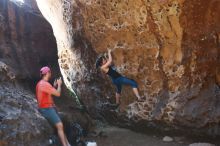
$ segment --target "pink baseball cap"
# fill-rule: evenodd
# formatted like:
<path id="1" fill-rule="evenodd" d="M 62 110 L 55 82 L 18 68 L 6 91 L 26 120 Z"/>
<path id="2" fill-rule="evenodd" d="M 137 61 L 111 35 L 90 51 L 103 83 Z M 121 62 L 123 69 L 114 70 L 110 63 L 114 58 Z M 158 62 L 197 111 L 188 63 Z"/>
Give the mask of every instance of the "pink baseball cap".
<path id="1" fill-rule="evenodd" d="M 43 67 L 42 67 L 40 71 L 41 74 L 44 75 L 51 71 L 51 69 L 47 66 Z"/>

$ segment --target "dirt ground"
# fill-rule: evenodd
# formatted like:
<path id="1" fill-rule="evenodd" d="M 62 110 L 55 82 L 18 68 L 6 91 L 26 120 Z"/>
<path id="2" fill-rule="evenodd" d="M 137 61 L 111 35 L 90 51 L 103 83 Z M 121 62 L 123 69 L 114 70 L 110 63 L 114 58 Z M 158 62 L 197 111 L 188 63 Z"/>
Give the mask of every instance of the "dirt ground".
<path id="1" fill-rule="evenodd" d="M 187 138 L 183 136 L 176 136 L 178 137 L 172 136 L 173 140 L 172 142 L 164 142 L 163 139 L 164 136 L 170 136 L 168 135 L 163 135 L 157 134 L 159 135 L 153 135 L 138 133 L 135 132 L 130 130 L 116 127 L 107 126 L 107 127 L 102 128 L 101 131 L 103 131 L 104 135 L 96 138 L 92 138 L 97 142 L 97 146 L 188 146 L 193 143 L 201 143 L 199 142 L 207 143 L 211 143 L 216 145 L 214 146 L 220 146 L 220 141 L 218 140 L 203 139 Z"/>
<path id="2" fill-rule="evenodd" d="M 105 134 L 104 135 L 106 136 L 96 138 L 96 143 L 97 141 L 98 146 L 188 146 L 189 144 L 189 142 L 185 142 L 180 139 L 182 139 L 181 137 L 177 138 L 178 140 L 179 141 L 174 140 L 173 142 L 164 142 L 162 137 L 151 135 L 147 135 L 139 133 L 134 132 L 126 129 L 114 127 L 106 127 L 101 130 L 103 130 Z"/>

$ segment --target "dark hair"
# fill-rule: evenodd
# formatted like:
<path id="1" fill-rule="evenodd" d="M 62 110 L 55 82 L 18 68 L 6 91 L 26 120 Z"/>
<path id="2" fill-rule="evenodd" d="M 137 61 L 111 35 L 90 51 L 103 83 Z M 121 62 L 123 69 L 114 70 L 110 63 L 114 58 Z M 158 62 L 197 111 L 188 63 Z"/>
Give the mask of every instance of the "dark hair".
<path id="1" fill-rule="evenodd" d="M 97 69 L 101 66 L 103 61 L 103 60 L 106 58 L 102 55 L 98 57 L 95 64 L 96 65 L 96 69 Z"/>

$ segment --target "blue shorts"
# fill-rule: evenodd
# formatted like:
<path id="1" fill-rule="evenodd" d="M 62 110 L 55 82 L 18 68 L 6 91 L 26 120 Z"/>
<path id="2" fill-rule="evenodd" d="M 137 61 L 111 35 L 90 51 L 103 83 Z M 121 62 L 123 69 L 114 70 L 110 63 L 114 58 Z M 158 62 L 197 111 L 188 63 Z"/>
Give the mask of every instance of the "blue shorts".
<path id="1" fill-rule="evenodd" d="M 40 108 L 39 111 L 42 115 L 44 117 L 53 125 L 55 125 L 60 122 L 61 122 L 61 120 L 56 110 L 54 110 L 56 109 L 52 107 L 50 108 Z"/>
<path id="2" fill-rule="evenodd" d="M 117 91 L 116 92 L 120 94 L 122 90 L 122 85 L 129 85 L 133 88 L 137 88 L 138 87 L 138 83 L 137 85 L 136 81 L 133 80 L 122 76 L 123 77 L 119 77 L 115 79 L 112 79 L 113 83 L 116 87 Z"/>

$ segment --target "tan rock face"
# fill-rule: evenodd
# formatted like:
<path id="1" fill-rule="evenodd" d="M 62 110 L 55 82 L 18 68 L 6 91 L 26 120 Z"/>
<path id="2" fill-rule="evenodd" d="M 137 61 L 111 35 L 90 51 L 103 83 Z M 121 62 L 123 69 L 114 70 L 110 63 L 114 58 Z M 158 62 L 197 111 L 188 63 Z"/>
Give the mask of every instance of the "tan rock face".
<path id="1" fill-rule="evenodd" d="M 39 8 L 46 18 L 52 25 L 58 46 L 59 60 L 61 71 L 65 79 L 65 82 L 70 89 L 77 88 L 78 92 L 83 95 L 83 99 L 89 107 L 95 101 L 94 97 L 105 96 L 110 96 L 107 92 L 111 86 L 101 78 L 94 68 L 94 61 L 98 53 L 106 52 L 107 48 L 113 49 L 113 55 L 114 61 L 120 72 L 126 76 L 134 79 L 138 82 L 141 93 L 147 97 L 146 103 L 138 103 L 134 102 L 134 96 L 129 87 L 124 89 L 122 103 L 122 107 L 125 113 L 112 120 L 117 122 L 121 119 L 128 123 L 146 125 L 141 123 L 149 121 L 161 121 L 170 125 L 185 126 L 192 128 L 203 128 L 207 134 L 207 128 L 212 130 L 214 126 L 220 121 L 220 103 L 218 99 L 220 91 L 217 86 L 220 82 L 219 66 L 220 64 L 219 58 L 220 52 L 219 40 L 220 26 L 220 1 L 216 0 L 193 0 L 189 1 L 179 0 L 137 0 L 133 1 L 127 0 L 54 0 L 49 0 L 45 1 L 37 0 Z M 219 128 L 215 127 L 215 134 L 219 133 Z"/>

